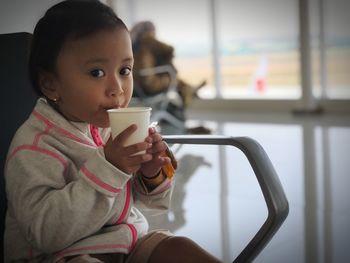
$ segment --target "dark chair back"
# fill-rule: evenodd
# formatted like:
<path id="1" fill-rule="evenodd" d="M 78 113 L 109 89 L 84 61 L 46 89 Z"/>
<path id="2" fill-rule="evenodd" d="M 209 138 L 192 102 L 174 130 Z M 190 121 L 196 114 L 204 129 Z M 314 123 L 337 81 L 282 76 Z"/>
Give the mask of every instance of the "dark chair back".
<path id="1" fill-rule="evenodd" d="M 4 167 L 7 153 L 12 137 L 17 129 L 28 117 L 33 107 L 36 100 L 36 96 L 32 90 L 29 82 L 27 62 L 28 60 L 29 47 L 31 39 L 31 34 L 22 32 L 20 33 L 0 34 L 0 81 L 1 93 L 0 100 L 1 130 L 0 134 L 1 138 L 0 153 L 0 230 L 1 260 L 3 257 L 3 238 L 5 218 L 6 208 L 6 198 L 4 176 Z"/>

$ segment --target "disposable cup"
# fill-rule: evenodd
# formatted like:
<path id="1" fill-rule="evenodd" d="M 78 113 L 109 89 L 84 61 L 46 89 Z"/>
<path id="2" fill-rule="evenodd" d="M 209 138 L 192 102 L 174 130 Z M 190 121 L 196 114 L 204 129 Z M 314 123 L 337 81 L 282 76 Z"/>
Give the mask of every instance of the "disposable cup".
<path id="1" fill-rule="evenodd" d="M 130 136 L 125 142 L 125 146 L 131 145 L 136 143 L 143 142 L 148 135 L 148 130 L 150 123 L 151 107 L 128 107 L 130 108 L 125 108 L 111 109 L 107 111 L 109 115 L 110 125 L 113 139 L 128 127 L 133 124 L 137 124 L 137 129 Z"/>

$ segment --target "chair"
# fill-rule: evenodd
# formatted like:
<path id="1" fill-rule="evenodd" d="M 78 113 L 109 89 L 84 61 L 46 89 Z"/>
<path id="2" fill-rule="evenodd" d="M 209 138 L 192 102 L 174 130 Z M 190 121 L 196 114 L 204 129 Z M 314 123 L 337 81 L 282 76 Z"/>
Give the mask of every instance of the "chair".
<path id="1" fill-rule="evenodd" d="M 134 90 L 131 105 L 140 105 L 147 106 L 152 108 L 152 121 L 158 122 L 165 121 L 179 130 L 180 130 L 182 134 L 185 130 L 185 119 L 184 112 L 181 99 L 177 91 L 177 80 L 176 73 L 173 67 L 169 65 L 163 65 L 150 68 L 143 69 L 138 72 L 134 72 L 134 74 L 138 74 L 141 76 L 147 76 L 166 73 L 168 74 L 170 79 L 170 83 L 167 91 L 154 95 L 147 95 L 143 90 L 140 83 L 134 80 Z"/>
<path id="2" fill-rule="evenodd" d="M 1 208 L 0 213 L 0 231 L 1 236 L 0 241 L 1 248 L 3 247 L 3 236 L 6 206 L 6 199 L 4 181 L 4 166 L 6 158 L 7 150 L 15 131 L 23 121 L 27 118 L 35 103 L 36 97 L 29 87 L 29 83 L 27 67 L 27 57 L 31 38 L 31 34 L 27 33 L 12 33 L 10 34 L 0 34 L 0 82 L 2 94 L 0 97 L 1 123 L 2 123 L 0 153 L 0 188 L 1 186 L 0 195 Z M 3 249 L 1 249 L 0 256 L 3 258 Z"/>
<path id="3" fill-rule="evenodd" d="M 164 140 L 170 144 L 193 144 L 216 145 L 227 145 L 235 147 L 241 150 L 247 158 L 255 174 L 264 197 L 268 210 L 268 217 L 264 223 L 256 234 L 233 262 L 250 262 L 260 253 L 272 238 L 284 221 L 288 214 L 289 208 L 287 199 L 281 184 L 270 160 L 263 148 L 255 140 L 245 137 L 238 137 L 207 135 L 170 135 L 164 136 Z M 6 159 L 6 155 L 9 144 L 14 133 L 18 127 L 29 115 L 36 100 L 36 96 L 30 90 L 26 67 L 28 46 L 30 41 L 31 35 L 27 33 L 15 33 L 0 35 L 0 77 L 3 93 L 1 97 L 1 120 L 3 125 L 6 124 L 6 129 L 2 129 L 1 134 L 1 176 L 0 181 L 1 185 L 1 245 L 3 245 L 4 218 L 6 209 L 6 196 L 5 198 L 3 167 Z M 17 94 L 25 94 L 20 96 Z"/>
<path id="4" fill-rule="evenodd" d="M 169 135 L 163 137 L 166 142 L 170 144 L 184 144 L 219 145 L 225 145 L 235 147 L 242 151 L 248 160 L 253 170 L 262 192 L 268 209 L 268 217 L 255 235 L 237 257 L 233 262 L 235 263 L 252 262 L 256 257 L 264 248 L 269 242 L 287 217 L 289 210 L 289 205 L 282 186 L 271 162 L 265 151 L 259 143 L 251 138 L 245 137 L 215 136 L 216 135 Z"/>

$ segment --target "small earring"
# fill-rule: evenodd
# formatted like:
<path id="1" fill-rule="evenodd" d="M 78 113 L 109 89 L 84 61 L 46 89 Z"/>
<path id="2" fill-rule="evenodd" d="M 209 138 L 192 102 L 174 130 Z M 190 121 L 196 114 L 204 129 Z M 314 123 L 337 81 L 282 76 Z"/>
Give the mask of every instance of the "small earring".
<path id="1" fill-rule="evenodd" d="M 57 98 L 53 98 L 52 100 L 56 105 L 58 100 Z"/>

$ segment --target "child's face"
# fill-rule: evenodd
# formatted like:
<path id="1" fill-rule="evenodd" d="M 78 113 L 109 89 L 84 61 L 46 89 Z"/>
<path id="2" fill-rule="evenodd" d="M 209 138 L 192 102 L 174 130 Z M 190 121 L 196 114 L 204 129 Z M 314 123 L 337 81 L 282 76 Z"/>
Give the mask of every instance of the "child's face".
<path id="1" fill-rule="evenodd" d="M 129 34 L 123 27 L 118 29 L 98 32 L 87 37 L 74 40 L 68 40 L 63 46 L 58 56 L 56 66 L 56 72 L 53 83 L 54 90 L 57 92 L 58 100 L 58 108 L 63 115 L 70 120 L 75 121 L 91 123 L 99 127 L 109 127 L 109 122 L 107 110 L 112 108 L 127 107 L 131 99 L 133 87 L 132 71 L 133 63 L 133 56 L 131 42 Z"/>

